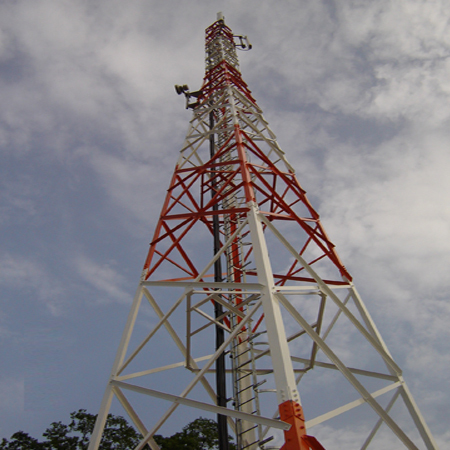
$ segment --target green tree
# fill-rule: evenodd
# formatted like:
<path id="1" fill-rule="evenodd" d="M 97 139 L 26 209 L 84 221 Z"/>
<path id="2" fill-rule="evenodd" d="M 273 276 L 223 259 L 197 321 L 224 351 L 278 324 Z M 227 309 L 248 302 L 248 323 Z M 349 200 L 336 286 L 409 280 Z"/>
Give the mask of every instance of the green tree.
<path id="1" fill-rule="evenodd" d="M 71 421 L 68 425 L 58 422 L 53 422 L 42 435 L 46 439 L 41 442 L 21 430 L 12 435 L 10 441 L 4 438 L 0 443 L 0 450 L 87 450 L 95 424 L 96 416 L 88 413 L 83 408 L 70 414 Z M 162 450 L 212 450 L 218 448 L 218 436 L 217 423 L 213 420 L 202 418 L 198 418 L 184 427 L 181 431 L 169 437 L 164 437 L 156 434 L 154 438 Z M 109 414 L 106 423 L 99 450 L 131 450 L 135 448 L 141 439 L 141 435 L 122 417 Z M 230 450 L 235 450 L 235 446 L 231 442 L 230 435 Z M 151 450 L 147 445 L 146 449 Z"/>
<path id="2" fill-rule="evenodd" d="M 42 436 L 47 439 L 41 442 L 36 439 L 21 431 L 15 433 L 11 436 L 11 440 L 3 439 L 0 445 L 0 450 L 86 450 L 95 425 L 96 415 L 89 414 L 83 408 L 78 411 L 70 414 L 71 422 L 67 425 L 60 422 L 54 422 L 46 430 Z M 99 450 L 132 450 L 138 443 L 141 436 L 123 417 L 109 414 L 106 423 Z"/>
<path id="3" fill-rule="evenodd" d="M 11 436 L 12 441 L 8 441 L 4 438 L 0 444 L 0 449 L 9 450 L 45 450 L 46 448 L 43 443 L 39 443 L 36 439 L 31 437 L 26 433 L 22 431 L 18 431 Z"/>
<path id="4" fill-rule="evenodd" d="M 162 450 L 210 450 L 217 449 L 219 444 L 217 423 L 213 420 L 200 417 L 187 425 L 179 432 L 169 437 L 164 437 L 160 435 L 156 435 L 153 437 Z M 231 442 L 231 436 L 229 436 L 230 450 L 235 450 L 235 446 Z"/>

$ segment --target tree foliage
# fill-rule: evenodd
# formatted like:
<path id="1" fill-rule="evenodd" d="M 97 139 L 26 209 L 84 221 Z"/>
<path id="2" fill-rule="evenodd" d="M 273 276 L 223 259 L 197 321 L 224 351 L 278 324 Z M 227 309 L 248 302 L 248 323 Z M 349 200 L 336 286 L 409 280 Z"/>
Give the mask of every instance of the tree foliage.
<path id="1" fill-rule="evenodd" d="M 0 444 L 0 450 L 86 450 L 95 425 L 96 415 L 89 414 L 83 408 L 78 411 L 70 414 L 71 422 L 67 425 L 60 422 L 54 422 L 46 430 L 43 434 L 45 440 L 41 442 L 22 431 L 17 432 L 12 435 L 10 441 L 4 438 Z M 102 450 L 131 450 L 139 443 L 140 436 L 132 426 L 122 417 L 109 414 L 107 419 L 103 436 L 99 449 Z"/>
<path id="2" fill-rule="evenodd" d="M 4 438 L 0 443 L 0 450 L 87 450 L 95 424 L 96 416 L 88 413 L 83 408 L 70 414 L 71 421 L 68 425 L 58 422 L 53 422 L 43 434 L 45 440 L 39 441 L 22 431 L 15 432 L 9 441 Z M 218 438 L 217 423 L 211 419 L 199 418 L 184 427 L 182 431 L 168 437 L 157 435 L 153 437 L 162 450 L 212 450 L 218 448 Z M 106 423 L 99 450 L 131 450 L 135 448 L 142 436 L 122 417 L 109 414 Z M 230 450 L 235 450 L 234 444 L 230 444 Z"/>
<path id="3" fill-rule="evenodd" d="M 209 450 L 218 449 L 219 444 L 217 423 L 213 420 L 200 417 L 187 425 L 179 432 L 169 437 L 165 437 L 158 435 L 153 436 L 155 440 L 162 450 Z M 231 436 L 229 436 L 230 446 L 230 450 L 234 450 L 235 446 L 231 442 Z"/>

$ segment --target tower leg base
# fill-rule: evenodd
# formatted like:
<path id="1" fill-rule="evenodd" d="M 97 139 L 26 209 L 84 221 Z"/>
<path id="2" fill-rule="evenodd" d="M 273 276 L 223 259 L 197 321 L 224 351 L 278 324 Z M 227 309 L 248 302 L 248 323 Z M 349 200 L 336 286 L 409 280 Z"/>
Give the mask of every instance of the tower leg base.
<path id="1" fill-rule="evenodd" d="M 315 437 L 306 434 L 305 422 L 302 407 L 300 404 L 291 400 L 289 400 L 279 405 L 280 417 L 281 420 L 291 425 L 291 429 L 284 431 L 285 443 L 280 450 L 325 450 L 323 446 L 319 443 Z"/>

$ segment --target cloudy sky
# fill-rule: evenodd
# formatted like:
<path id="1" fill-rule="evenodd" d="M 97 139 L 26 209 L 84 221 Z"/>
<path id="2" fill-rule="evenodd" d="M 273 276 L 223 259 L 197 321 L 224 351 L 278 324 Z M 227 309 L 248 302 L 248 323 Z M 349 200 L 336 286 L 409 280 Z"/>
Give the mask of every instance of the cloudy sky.
<path id="1" fill-rule="evenodd" d="M 450 186 L 450 2 L 442 0 L 299 0 L 295 1 L 67 0 L 0 0 L 0 225 L 1 229 L 0 264 L 1 308 L 0 437 L 8 437 L 20 428 L 38 438 L 50 421 L 67 421 L 69 412 L 82 408 L 97 412 L 158 215 L 190 117 L 172 85 L 186 83 L 193 89 L 200 87 L 204 70 L 204 31 L 222 10 L 233 32 L 249 35 L 254 50 L 239 54 L 243 75 L 330 235 L 400 367 L 441 449 L 449 442 L 450 304 L 450 212 L 448 201 Z M 348 435 L 341 429 L 334 436 L 344 449 Z"/>

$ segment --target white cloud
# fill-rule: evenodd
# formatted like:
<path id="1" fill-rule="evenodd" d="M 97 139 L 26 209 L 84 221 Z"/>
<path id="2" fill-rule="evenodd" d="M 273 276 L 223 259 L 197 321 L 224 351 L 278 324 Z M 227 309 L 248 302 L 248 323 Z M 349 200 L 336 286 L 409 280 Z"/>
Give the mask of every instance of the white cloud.
<path id="1" fill-rule="evenodd" d="M 117 209 L 116 215 L 123 225 L 130 230 L 136 230 L 142 233 L 152 233 L 148 228 L 149 220 L 156 220 L 161 208 L 165 192 L 168 187 L 168 180 L 171 175 L 171 167 L 164 161 L 165 155 L 161 155 L 161 159 L 157 158 L 136 159 L 131 157 L 125 159 L 119 156 L 109 154 L 101 149 L 80 149 L 80 154 L 86 157 L 99 177 L 112 203 L 112 208 Z M 176 152 L 172 155 L 176 157 Z"/>
<path id="2" fill-rule="evenodd" d="M 24 377 L 15 378 L 17 377 L 2 377 L 0 380 L 0 397 L 2 400 L 0 403 L 0 411 L 2 416 L 6 413 L 19 413 L 23 412 L 24 408 Z"/>
<path id="3" fill-rule="evenodd" d="M 94 3 L 79 1 L 21 0 L 2 4 L 0 19 L 0 149 L 20 175 L 23 163 L 39 155 L 38 168 L 56 158 L 72 168 L 75 178 L 83 179 L 79 158 L 95 171 L 95 182 L 103 186 L 119 221 L 147 243 L 151 237 L 190 116 L 173 90 L 174 83 L 186 83 L 198 88 L 203 75 L 203 29 L 215 20 L 215 13 L 221 8 L 234 32 L 248 34 L 254 46 L 252 52 L 240 54 L 243 73 L 290 160 L 298 170 L 300 182 L 318 204 L 327 231 L 348 269 L 357 274 L 356 284 L 387 322 L 404 324 L 387 330 L 389 340 L 402 350 L 406 369 L 414 375 L 419 391 L 432 398 L 435 387 L 426 384 L 426 367 L 434 363 L 433 385 L 442 385 L 447 368 L 448 277 L 445 269 L 449 266 L 448 154 L 450 106 L 448 1 L 260 2 L 220 2 L 100 1 Z M 61 297 L 67 293 L 58 277 L 43 261 L 38 249 L 26 257 L 4 254 L 0 259 L 0 281 L 10 289 L 32 290 L 54 315 L 62 313 Z M 120 265 L 79 253 L 74 259 L 73 282 L 90 284 L 97 292 L 101 301 L 128 301 L 127 278 Z M 19 174 L 4 195 L 8 226 L 44 214 L 39 202 L 44 202 L 30 179 L 23 187 Z M 88 245 L 92 236 L 77 236 L 72 228 L 64 236 L 71 248 Z M 346 430 L 338 433 L 342 443 L 355 437 Z M 77 217 L 76 205 L 64 205 L 72 211 L 66 217 Z M 48 237 L 38 235 L 45 246 Z M 18 235 L 18 245 L 26 245 Z"/>
<path id="4" fill-rule="evenodd" d="M 9 58 L 5 64 L 15 69 L 13 77 L 1 91 L 2 105 L 0 137 L 6 146 L 13 144 L 22 151 L 31 147 L 34 134 L 49 133 L 46 150 L 59 153 L 70 150 L 73 141 L 80 138 L 80 126 L 85 136 L 95 133 L 111 136 L 129 151 L 149 151 L 149 142 L 159 127 L 148 125 L 158 123 L 161 115 L 173 116 L 172 106 L 176 100 L 173 85 L 186 69 L 180 67 L 178 60 L 191 43 L 184 40 L 175 49 L 170 41 L 161 38 L 161 34 L 148 26 L 147 17 L 156 25 L 159 19 L 151 8 L 143 8 L 153 13 L 145 18 L 138 3 L 128 4 L 126 8 L 117 3 L 106 2 L 99 5 L 99 11 L 77 2 L 34 2 L 22 1 L 5 7 L 1 21 L 6 42 L 13 42 L 14 52 L 4 52 Z M 174 117 L 164 125 L 168 131 L 174 124 Z M 162 101 L 171 92 L 172 104 Z M 201 80 L 201 66 L 197 71 Z M 180 104 L 178 114 L 183 112 Z"/>
<path id="5" fill-rule="evenodd" d="M 358 427 L 356 430 L 355 427 L 341 427 L 337 429 L 330 426 L 325 425 L 318 430 L 317 437 L 320 443 L 326 448 L 334 448 L 338 449 L 353 448 L 357 448 L 362 445 L 369 434 L 370 430 L 369 428 Z M 399 439 L 389 431 L 385 425 L 379 431 L 374 438 L 371 445 L 375 448 L 382 448 L 385 450 L 398 450 L 403 445 Z M 316 429 L 314 427 L 311 431 L 312 434 L 316 433 Z"/>
<path id="6" fill-rule="evenodd" d="M 109 301 L 115 301 L 121 303 L 129 303 L 130 293 L 123 289 L 124 277 L 111 263 L 98 264 L 94 261 L 85 255 L 79 254 L 74 259 L 74 265 L 79 277 L 96 289 L 101 294 L 96 300 L 101 303 Z"/>
<path id="7" fill-rule="evenodd" d="M 10 181 L 3 179 L 2 182 L 2 203 L 0 206 L 0 224 L 15 223 L 21 220 L 25 220 L 36 215 L 36 202 L 34 198 L 36 187 L 32 188 L 30 185 L 30 180 L 24 177 Z"/>
<path id="8" fill-rule="evenodd" d="M 337 152 L 330 154 L 327 161 L 328 173 L 323 206 L 327 218 L 333 216 L 333 226 L 339 228 L 333 231 L 343 238 L 342 246 L 346 252 L 352 251 L 388 260 L 387 265 L 402 275 L 408 272 L 419 275 L 426 286 L 447 283 L 444 273 L 450 252 L 450 230 L 448 226 L 450 211 L 445 207 L 450 184 L 446 174 L 450 161 L 446 148 L 447 136 L 441 135 L 424 138 L 417 136 L 414 142 L 409 134 L 382 145 L 369 154 L 362 152 L 358 155 L 354 149 L 339 148 Z"/>
<path id="9" fill-rule="evenodd" d="M 29 258 L 5 253 L 0 256 L 0 284 L 7 288 L 16 290 L 23 293 L 32 294 L 34 298 L 45 304 L 49 311 L 55 316 L 62 314 L 64 310 L 64 298 L 65 290 L 61 282 L 42 264 L 33 256 Z"/>

